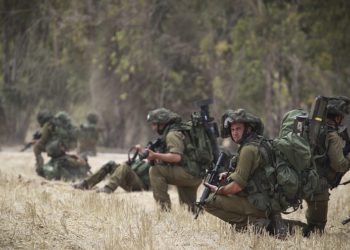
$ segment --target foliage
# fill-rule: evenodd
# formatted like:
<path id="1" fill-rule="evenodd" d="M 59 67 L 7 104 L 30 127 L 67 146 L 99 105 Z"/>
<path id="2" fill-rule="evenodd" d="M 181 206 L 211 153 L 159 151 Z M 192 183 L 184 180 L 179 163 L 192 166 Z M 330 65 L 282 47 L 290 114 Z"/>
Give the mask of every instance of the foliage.
<path id="1" fill-rule="evenodd" d="M 7 128 L 8 142 L 22 141 L 32 118 L 39 109 L 46 107 L 54 110 L 65 109 L 73 113 L 77 118 L 81 118 L 92 108 L 100 113 L 103 128 L 103 146 L 127 147 L 133 143 L 146 141 L 151 132 L 144 126 L 147 110 L 163 106 L 174 110 L 186 117 L 195 109 L 190 105 L 195 99 L 215 98 L 214 116 L 219 117 L 223 109 L 243 107 L 262 116 L 266 124 L 268 134 L 272 136 L 276 134 L 281 116 L 286 110 L 297 107 L 308 108 L 316 95 L 350 95 L 349 85 L 350 19 L 349 15 L 350 3 L 341 0 L 316 2 L 309 0 L 304 1 L 252 0 L 226 0 L 217 2 L 205 0 L 180 1 L 148 0 L 124 1 L 113 0 L 97 1 L 69 1 L 65 0 L 39 1 L 0 0 L 3 11 L 0 20 L 1 29 L 0 56 L 4 66 L 0 71 L 0 95 L 5 113 L 4 122 Z"/>

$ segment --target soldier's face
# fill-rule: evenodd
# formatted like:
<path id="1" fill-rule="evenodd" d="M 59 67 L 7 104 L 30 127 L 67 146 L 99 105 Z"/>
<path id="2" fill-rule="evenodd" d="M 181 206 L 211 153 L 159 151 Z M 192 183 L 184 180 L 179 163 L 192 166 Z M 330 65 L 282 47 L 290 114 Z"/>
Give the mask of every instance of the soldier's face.
<path id="1" fill-rule="evenodd" d="M 243 135 L 245 128 L 245 127 L 244 123 L 235 123 L 231 124 L 231 135 L 234 142 L 239 142 L 241 139 Z"/>
<path id="2" fill-rule="evenodd" d="M 157 134 L 161 134 L 161 131 L 164 129 L 165 125 L 163 124 L 156 123 L 152 122 L 151 124 L 151 128 L 153 131 L 159 133 Z"/>

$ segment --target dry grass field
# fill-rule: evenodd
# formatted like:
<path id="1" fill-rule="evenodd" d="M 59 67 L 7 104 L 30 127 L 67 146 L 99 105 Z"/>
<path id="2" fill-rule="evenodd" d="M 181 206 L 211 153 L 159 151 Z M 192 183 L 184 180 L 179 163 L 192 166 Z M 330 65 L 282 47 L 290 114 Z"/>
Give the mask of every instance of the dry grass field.
<path id="1" fill-rule="evenodd" d="M 47 181 L 37 176 L 34 171 L 34 158 L 31 152 L 19 153 L 12 149 L 4 149 L 0 154 L 0 249 L 7 249 L 241 249 L 350 249 L 350 225 L 341 225 L 340 221 L 348 215 L 350 206 L 350 186 L 342 186 L 332 192 L 328 222 L 326 232 L 323 236 L 313 235 L 307 239 L 303 238 L 299 231 L 294 235 L 289 235 L 286 240 L 282 241 L 267 235 L 255 235 L 251 232 L 241 233 L 236 232 L 227 224 L 208 214 L 203 214 L 196 220 L 178 204 L 176 190 L 170 187 L 170 192 L 173 203 L 173 210 L 169 213 L 163 213 L 158 210 L 153 200 L 152 192 L 143 192 L 127 193 L 121 189 L 110 195 L 104 194 L 97 194 L 95 190 L 87 191 L 74 190 L 69 183 L 57 181 Z M 95 170 L 108 160 L 114 160 L 120 162 L 126 159 L 126 155 L 114 154 L 101 154 L 88 160 Z M 305 208 L 285 217 L 304 220 L 303 215 Z"/>

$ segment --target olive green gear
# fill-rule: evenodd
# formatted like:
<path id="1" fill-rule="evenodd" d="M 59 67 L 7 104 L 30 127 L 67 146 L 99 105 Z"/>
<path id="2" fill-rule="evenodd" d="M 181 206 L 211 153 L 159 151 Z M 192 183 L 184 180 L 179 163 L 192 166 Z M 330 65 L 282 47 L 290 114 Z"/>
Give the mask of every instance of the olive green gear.
<path id="1" fill-rule="evenodd" d="M 163 124 L 167 124 L 171 122 L 179 122 L 181 121 L 181 117 L 176 113 L 164 108 L 159 108 L 149 112 L 147 116 L 147 121 L 149 122 L 153 122 Z"/>
<path id="2" fill-rule="evenodd" d="M 236 110 L 226 110 L 222 116 L 221 121 L 221 136 L 222 138 L 226 138 L 230 136 L 230 125 L 233 123 L 244 123 L 249 125 L 253 130 L 255 132 L 259 135 L 262 135 L 264 130 L 264 126 L 260 118 L 252 114 L 247 112 L 243 109 L 240 109 Z"/>
<path id="3" fill-rule="evenodd" d="M 333 115 L 338 116 L 336 115 L 343 116 L 349 114 L 350 98 L 343 96 L 339 96 L 335 97 L 330 97 L 327 106 L 327 114 L 329 115 Z"/>
<path id="4" fill-rule="evenodd" d="M 56 113 L 55 118 L 56 118 L 66 124 L 71 124 L 72 122 L 70 116 L 67 112 L 63 111 L 60 111 Z"/>
<path id="5" fill-rule="evenodd" d="M 39 111 L 37 115 L 37 120 L 41 127 L 42 126 L 47 122 L 49 121 L 53 118 L 53 114 L 50 111 L 46 110 L 41 110 L 43 111 Z"/>
<path id="6" fill-rule="evenodd" d="M 95 113 L 89 113 L 86 118 L 87 121 L 92 124 L 96 124 L 98 123 L 98 119 L 99 119 L 97 114 Z"/>

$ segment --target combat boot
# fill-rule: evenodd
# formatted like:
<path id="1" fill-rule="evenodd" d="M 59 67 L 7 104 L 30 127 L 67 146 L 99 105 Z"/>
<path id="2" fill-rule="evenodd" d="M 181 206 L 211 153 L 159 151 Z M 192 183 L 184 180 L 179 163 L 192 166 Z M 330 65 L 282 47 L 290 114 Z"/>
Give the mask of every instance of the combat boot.
<path id="1" fill-rule="evenodd" d="M 281 215 L 281 213 L 274 213 L 270 215 L 270 216 L 272 228 L 272 233 L 276 238 L 281 239 L 285 239 L 287 235 L 288 231 L 288 227 Z"/>
<path id="2" fill-rule="evenodd" d="M 260 218 L 256 220 L 253 224 L 253 229 L 254 233 L 259 234 L 261 234 L 265 231 L 263 230 L 267 230 L 269 225 L 270 225 L 271 221 L 269 219 L 265 218 Z"/>
<path id="3" fill-rule="evenodd" d="M 105 193 L 109 194 L 113 192 L 115 190 L 113 190 L 109 187 L 108 186 L 104 186 L 104 187 L 97 189 L 97 191 L 95 192 L 100 193 Z"/>
<path id="4" fill-rule="evenodd" d="M 73 188 L 78 189 L 85 190 L 89 189 L 88 182 L 86 180 L 82 180 L 81 182 L 74 184 L 73 183 Z"/>
<path id="5" fill-rule="evenodd" d="M 44 171 L 42 167 L 36 167 L 35 170 L 38 175 L 42 177 L 46 177 L 44 175 Z"/>
<path id="6" fill-rule="evenodd" d="M 311 233 L 317 233 L 321 235 L 325 232 L 324 231 L 325 226 L 323 226 L 312 224 L 307 224 L 307 226 L 303 228 L 303 232 L 302 232 L 304 237 L 309 237 Z"/>

